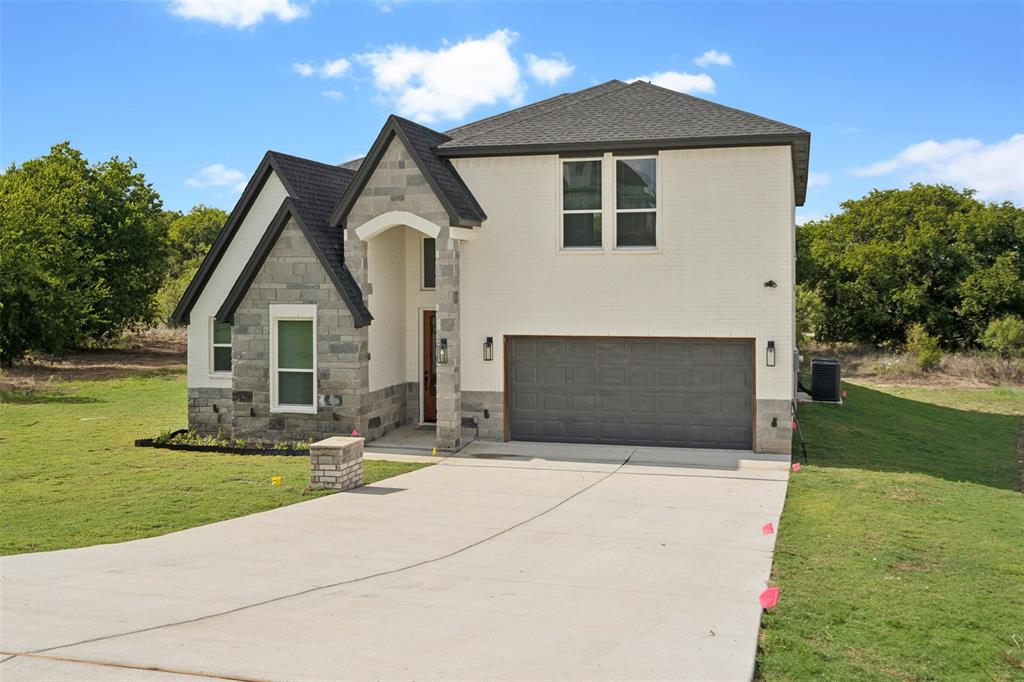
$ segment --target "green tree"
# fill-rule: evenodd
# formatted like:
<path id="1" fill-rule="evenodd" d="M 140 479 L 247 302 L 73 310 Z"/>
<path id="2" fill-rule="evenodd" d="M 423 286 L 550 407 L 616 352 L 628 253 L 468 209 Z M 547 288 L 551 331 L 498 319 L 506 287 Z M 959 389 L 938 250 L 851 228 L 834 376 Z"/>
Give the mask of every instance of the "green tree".
<path id="1" fill-rule="evenodd" d="M 126 330 L 151 323 L 157 314 L 155 295 L 166 272 L 166 227 L 159 197 L 132 160 L 123 161 L 116 157 L 92 166 L 67 141 L 54 146 L 48 155 L 9 167 L 0 177 L 0 363 L 8 365 L 29 350 L 57 353 L 114 338 Z"/>
<path id="2" fill-rule="evenodd" d="M 918 324 L 945 347 L 975 345 L 978 336 L 995 317 L 1024 310 L 1024 210 L 1010 203 L 988 204 L 978 201 L 971 190 L 958 191 L 948 186 L 916 184 L 905 190 L 874 190 L 863 198 L 844 202 L 840 213 L 799 227 L 797 234 L 797 281 L 820 293 L 826 306 L 819 336 L 828 341 L 854 341 L 896 345 L 905 342 L 910 325 Z"/>
<path id="3" fill-rule="evenodd" d="M 228 213 L 220 209 L 199 204 L 195 206 L 186 214 L 174 214 L 168 229 L 169 245 L 170 247 L 167 276 L 158 296 L 161 318 L 167 321 L 208 251 L 227 220 Z"/>
<path id="4" fill-rule="evenodd" d="M 187 214 L 178 216 L 171 222 L 168 235 L 171 247 L 171 258 L 174 263 L 181 264 L 203 258 L 206 254 L 227 220 L 228 214 L 220 209 L 199 204 L 193 207 Z"/>

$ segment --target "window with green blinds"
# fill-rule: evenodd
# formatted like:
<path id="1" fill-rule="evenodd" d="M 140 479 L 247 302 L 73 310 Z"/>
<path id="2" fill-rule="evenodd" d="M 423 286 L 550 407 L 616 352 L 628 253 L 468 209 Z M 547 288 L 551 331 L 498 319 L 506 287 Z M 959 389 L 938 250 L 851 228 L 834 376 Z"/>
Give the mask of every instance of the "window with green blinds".
<path id="1" fill-rule="evenodd" d="M 312 320 L 278 320 L 277 327 L 278 404 L 283 405 L 297 405 L 310 406 L 314 404 L 314 386 L 313 363 L 314 345 Z"/>

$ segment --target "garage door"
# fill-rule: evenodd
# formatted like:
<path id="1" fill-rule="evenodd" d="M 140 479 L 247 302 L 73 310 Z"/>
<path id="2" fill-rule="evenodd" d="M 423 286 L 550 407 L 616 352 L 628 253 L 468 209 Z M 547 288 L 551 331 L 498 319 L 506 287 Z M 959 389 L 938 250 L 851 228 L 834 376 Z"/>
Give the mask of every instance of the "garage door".
<path id="1" fill-rule="evenodd" d="M 509 411 L 510 436 L 512 440 L 747 449 L 752 447 L 753 387 L 753 348 L 750 340 L 539 337 L 510 337 L 508 347 Z"/>

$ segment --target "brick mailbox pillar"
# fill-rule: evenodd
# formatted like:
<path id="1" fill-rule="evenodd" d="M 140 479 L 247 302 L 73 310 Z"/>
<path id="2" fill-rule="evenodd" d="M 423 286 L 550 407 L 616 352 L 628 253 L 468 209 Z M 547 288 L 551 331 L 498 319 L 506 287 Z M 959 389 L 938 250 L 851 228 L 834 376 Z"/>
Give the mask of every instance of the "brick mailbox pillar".
<path id="1" fill-rule="evenodd" d="M 363 485 L 363 449 L 364 439 L 359 437 L 345 437 L 335 436 L 313 443 L 310 447 L 310 486 L 314 488 L 328 488 L 343 491 Z"/>

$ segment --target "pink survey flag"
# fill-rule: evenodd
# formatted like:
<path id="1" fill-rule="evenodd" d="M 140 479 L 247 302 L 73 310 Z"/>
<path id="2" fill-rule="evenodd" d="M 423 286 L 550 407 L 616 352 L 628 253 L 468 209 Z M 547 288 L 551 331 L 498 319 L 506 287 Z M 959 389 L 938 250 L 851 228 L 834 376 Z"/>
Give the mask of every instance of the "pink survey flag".
<path id="1" fill-rule="evenodd" d="M 761 593 L 759 598 L 761 607 L 764 609 L 772 608 L 776 605 L 779 599 L 779 587 L 768 587 Z"/>
<path id="2" fill-rule="evenodd" d="M 774 527 L 772 523 L 768 521 L 762 528 L 762 532 L 765 536 L 774 533 Z"/>
<path id="3" fill-rule="evenodd" d="M 792 471 L 796 472 L 800 470 L 801 466 L 799 462 L 794 462 L 791 467 Z"/>

